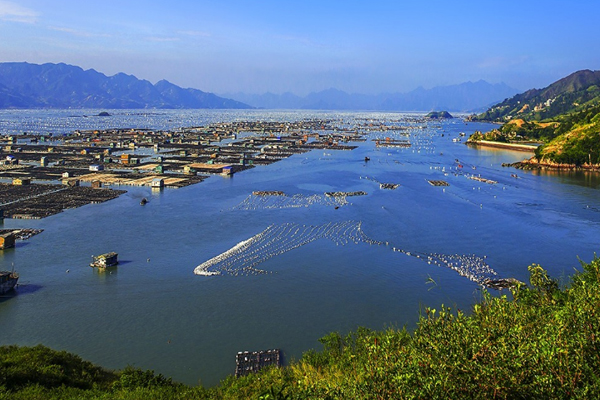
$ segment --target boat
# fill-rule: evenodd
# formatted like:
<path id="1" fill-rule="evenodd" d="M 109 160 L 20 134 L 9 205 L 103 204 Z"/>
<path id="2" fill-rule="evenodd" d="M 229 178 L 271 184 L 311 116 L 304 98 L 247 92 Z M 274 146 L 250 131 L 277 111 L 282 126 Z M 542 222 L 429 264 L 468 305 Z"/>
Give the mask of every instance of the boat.
<path id="1" fill-rule="evenodd" d="M 110 252 L 108 253 L 102 254 L 98 256 L 94 257 L 94 261 L 90 265 L 90 267 L 96 267 L 100 269 L 105 269 L 108 267 L 112 267 L 118 265 L 118 254 L 114 252 Z"/>
<path id="2" fill-rule="evenodd" d="M 142 205 L 142 206 L 146 204 L 148 201 L 145 197 L 140 201 L 140 205 Z"/>
<path id="3" fill-rule="evenodd" d="M 16 272 L 12 271 L 13 272 L 5 271 L 0 271 L 0 294 L 3 294 L 11 290 L 16 286 L 19 276 Z"/>

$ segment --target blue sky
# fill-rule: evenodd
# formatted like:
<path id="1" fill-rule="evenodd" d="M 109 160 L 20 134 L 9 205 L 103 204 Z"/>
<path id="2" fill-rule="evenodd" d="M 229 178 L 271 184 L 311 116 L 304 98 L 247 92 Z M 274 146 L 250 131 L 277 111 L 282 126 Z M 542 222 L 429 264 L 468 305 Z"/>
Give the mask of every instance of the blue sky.
<path id="1" fill-rule="evenodd" d="M 301 95 L 333 87 L 356 93 L 405 92 L 420 86 L 427 88 L 483 79 L 493 83 L 504 82 L 520 90 L 544 86 L 579 69 L 600 69 L 600 25 L 597 21 L 598 1 L 459 1 L 340 1 L 232 0 L 210 1 L 198 0 L 144 1 L 0 0 L 0 61 L 61 62 L 94 69 L 107 75 L 124 72 L 153 82 L 166 79 L 178 85 L 218 93 L 248 92 L 255 93 L 290 91 Z"/>

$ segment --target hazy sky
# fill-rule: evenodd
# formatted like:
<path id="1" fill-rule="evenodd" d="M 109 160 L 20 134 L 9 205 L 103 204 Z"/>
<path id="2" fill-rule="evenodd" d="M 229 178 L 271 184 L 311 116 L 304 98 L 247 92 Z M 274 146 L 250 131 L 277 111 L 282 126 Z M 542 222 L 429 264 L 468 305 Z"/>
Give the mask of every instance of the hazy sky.
<path id="1" fill-rule="evenodd" d="M 94 69 L 107 75 L 123 72 L 154 83 L 164 78 L 178 85 L 213 92 L 282 93 L 288 91 L 301 94 L 333 87 L 350 92 L 371 93 L 394 91 L 406 92 L 420 86 L 427 88 L 483 79 L 493 83 L 504 82 L 520 90 L 544 86 L 579 69 L 600 69 L 600 24 L 598 20 L 599 0 L 557 1 L 508 0 L 450 1 L 421 0 L 365 1 L 205 0 L 102 0 L 0 0 L 0 61 L 25 61 L 33 63 L 62 62 Z"/>

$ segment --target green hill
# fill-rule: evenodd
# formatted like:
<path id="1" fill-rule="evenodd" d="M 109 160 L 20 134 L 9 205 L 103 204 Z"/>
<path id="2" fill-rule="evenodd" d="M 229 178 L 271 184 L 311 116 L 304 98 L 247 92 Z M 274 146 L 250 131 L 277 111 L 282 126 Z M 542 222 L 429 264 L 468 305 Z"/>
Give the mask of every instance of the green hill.
<path id="1" fill-rule="evenodd" d="M 229 377 L 213 388 L 193 387 L 175 383 L 159 374 L 132 368 L 121 371 L 107 371 L 66 352 L 58 352 L 39 346 L 32 348 L 0 347 L 0 399 L 297 399 L 390 399 L 395 398 L 460 399 L 487 399 L 492 398 L 535 399 L 600 398 L 600 259 L 596 257 L 588 264 L 582 262 L 583 272 L 578 272 L 562 287 L 539 265 L 530 265 L 530 285 L 513 287 L 509 295 L 494 296 L 484 291 L 481 301 L 468 312 L 442 306 L 437 310 L 426 307 L 414 332 L 393 328 L 382 331 L 360 329 L 347 335 L 332 333 L 320 340 L 324 347 L 322 351 L 308 351 L 301 360 L 281 368 L 274 367 L 240 378 Z"/>
<path id="2" fill-rule="evenodd" d="M 587 166 L 588 167 L 594 167 L 600 165 L 600 105 L 577 113 L 562 116 L 561 121 L 555 131 L 556 136 L 545 144 L 539 147 L 536 151 L 535 161 L 539 163 L 552 163 L 565 164 L 577 167 Z"/>
<path id="3" fill-rule="evenodd" d="M 542 121 L 552 119 L 563 114 L 581 111 L 593 106 L 600 104 L 600 71 L 583 70 L 574 73 L 558 81 L 543 89 L 533 89 L 517 95 L 493 106 L 485 112 L 472 118 L 477 121 L 505 122 L 515 119 L 522 119 L 526 121 Z"/>
<path id="4" fill-rule="evenodd" d="M 484 134 L 479 133 L 468 138 L 471 143 L 483 140 L 514 143 L 532 141 L 544 143 L 536 151 L 536 156 L 521 166 L 531 167 L 574 168 L 584 167 L 598 169 L 600 165 L 600 94 L 600 71 L 585 70 L 576 72 L 543 89 L 533 89 L 506 100 L 492 107 L 484 113 L 470 118 L 476 121 L 503 122 L 502 126 Z"/>

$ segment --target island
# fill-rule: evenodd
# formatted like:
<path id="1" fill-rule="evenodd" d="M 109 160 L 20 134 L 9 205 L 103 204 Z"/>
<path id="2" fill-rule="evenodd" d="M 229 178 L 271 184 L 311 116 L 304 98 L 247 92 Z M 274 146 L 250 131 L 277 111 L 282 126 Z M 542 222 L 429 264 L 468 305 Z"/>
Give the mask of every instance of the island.
<path id="1" fill-rule="evenodd" d="M 426 118 L 433 119 L 450 119 L 455 118 L 447 111 L 431 111 L 433 112 L 429 112 L 426 116 Z"/>

